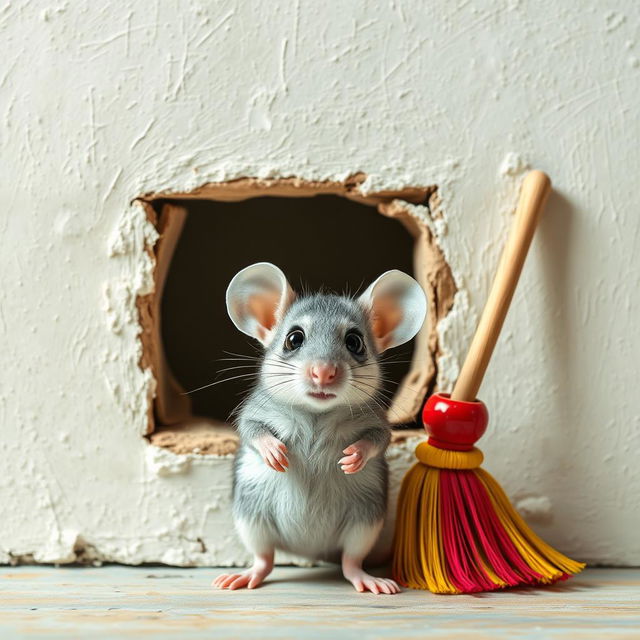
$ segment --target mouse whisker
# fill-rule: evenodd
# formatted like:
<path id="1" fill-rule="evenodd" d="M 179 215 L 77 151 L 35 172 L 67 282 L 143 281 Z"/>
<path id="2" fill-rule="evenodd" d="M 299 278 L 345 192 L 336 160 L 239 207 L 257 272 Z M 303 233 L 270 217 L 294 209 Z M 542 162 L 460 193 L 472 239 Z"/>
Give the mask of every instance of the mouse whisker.
<path id="1" fill-rule="evenodd" d="M 362 382 L 358 383 L 357 381 L 353 380 L 351 386 L 360 390 L 364 392 L 367 390 L 362 387 L 366 387 L 367 389 L 371 389 L 371 392 L 367 391 L 367 393 L 374 397 L 382 392 L 377 386 L 368 383 Z"/>
<path id="2" fill-rule="evenodd" d="M 238 365 L 240 366 L 225 367 L 227 368 L 220 369 L 217 371 L 217 375 L 228 371 L 244 369 L 256 369 L 256 365 Z"/>
<path id="3" fill-rule="evenodd" d="M 277 361 L 264 360 L 260 362 L 238 364 L 220 369 L 217 372 L 223 372 L 242 369 L 253 369 L 257 371 L 262 369 L 263 364 L 268 364 L 271 369 L 280 370 L 284 372 L 290 372 L 297 369 L 292 366 L 287 366 Z"/>
<path id="4" fill-rule="evenodd" d="M 244 369 L 258 369 L 258 365 L 254 364 L 248 364 L 246 365 L 239 365 L 228 367 L 218 370 L 218 373 L 220 373 L 233 370 Z M 274 372 L 264 372 L 267 373 L 276 373 Z"/>
<path id="5" fill-rule="evenodd" d="M 353 377 L 355 379 L 364 379 L 379 380 L 383 382 L 390 382 L 396 384 L 401 384 L 396 381 L 386 377 L 378 375 L 358 374 L 354 374 Z"/>
<path id="6" fill-rule="evenodd" d="M 189 391 L 183 392 L 179 395 L 183 395 L 183 396 L 192 394 L 206 389 L 215 386 L 224 382 L 228 382 L 230 380 L 226 379 L 224 380 L 216 381 L 212 383 L 207 384 L 200 387 L 189 390 Z"/>
<path id="7" fill-rule="evenodd" d="M 280 387 L 285 384 L 289 383 L 294 382 L 294 378 L 288 378 L 290 379 L 278 381 L 274 384 L 269 385 L 265 385 L 265 390 L 270 391 L 274 390 L 276 388 Z"/>
<path id="8" fill-rule="evenodd" d="M 281 360 L 265 358 L 263 362 L 280 366 L 290 369 L 297 369 L 297 368 L 294 364 L 286 362 Z"/>
<path id="9" fill-rule="evenodd" d="M 373 385 L 364 382 L 360 383 L 371 389 L 373 394 L 379 394 L 385 399 L 390 402 L 393 400 L 393 394 L 390 392 Z"/>
<path id="10" fill-rule="evenodd" d="M 413 362 L 412 360 L 398 360 L 386 359 L 382 358 L 377 361 L 379 365 L 386 365 L 390 363 L 393 364 L 409 364 Z M 365 363 L 354 365 L 350 368 L 357 369 L 367 367 L 372 364 L 369 362 L 363 362 Z"/>
<path id="11" fill-rule="evenodd" d="M 398 411 L 398 410 L 393 408 L 391 404 L 392 398 L 378 398 L 379 404 L 381 403 L 385 408 L 387 412 L 395 416 L 398 421 L 396 424 L 402 424 L 406 422 L 403 417 Z M 365 391 L 361 389 L 363 392 Z"/>
<path id="12" fill-rule="evenodd" d="M 362 410 L 363 407 L 367 409 L 374 417 L 378 417 L 380 413 L 375 411 L 371 403 L 365 400 L 358 405 L 361 407 L 361 412 L 364 413 Z M 354 385 L 353 390 L 360 393 L 366 398 L 370 399 L 375 400 L 372 396 L 362 389 L 355 386 Z M 378 405 L 378 406 L 384 413 L 384 409 Z"/>
<path id="13" fill-rule="evenodd" d="M 376 397 L 371 393 L 355 384 L 351 385 L 360 391 L 376 403 L 380 408 L 395 414 L 397 418 L 402 418 L 397 412 L 390 404 L 390 399 L 385 397 Z M 366 385 L 378 393 L 381 393 L 379 389 L 378 389 L 372 385 Z"/>
<path id="14" fill-rule="evenodd" d="M 347 397 L 347 404 L 348 404 L 352 420 L 354 419 L 353 408 L 351 403 Z"/>
<path id="15" fill-rule="evenodd" d="M 297 367 L 294 365 L 283 360 L 265 357 L 249 357 L 245 358 L 222 358 L 218 361 L 239 362 L 246 362 L 255 364 L 253 366 L 258 366 L 263 363 L 269 363 L 274 364 L 293 369 Z"/>
<path id="16" fill-rule="evenodd" d="M 265 398 L 259 404 L 257 407 L 253 408 L 252 412 L 248 415 L 251 417 L 258 415 L 263 407 L 268 404 L 271 398 L 270 398 L 269 394 L 265 394 Z M 276 387 L 281 387 L 287 383 L 292 384 L 296 382 L 293 379 L 280 382 L 275 385 L 272 385 L 266 388 L 267 391 L 270 391 Z M 286 386 L 285 388 L 280 390 L 286 390 Z"/>
<path id="17" fill-rule="evenodd" d="M 241 379 L 255 378 L 261 375 L 260 372 L 254 372 L 252 373 L 245 373 L 219 380 L 213 382 L 191 390 L 183 393 L 180 395 L 188 395 L 223 383 Z M 271 376 L 284 375 L 289 375 L 289 374 L 274 372 L 269 372 L 263 375 Z"/>
<path id="18" fill-rule="evenodd" d="M 237 358 L 257 360 L 261 359 L 262 355 L 260 351 L 258 349 L 258 355 L 254 356 L 247 354 L 242 354 L 234 352 L 226 351 L 222 352 L 229 356 L 233 356 Z"/>
<path id="19" fill-rule="evenodd" d="M 386 384 L 392 384 L 397 387 L 404 383 L 403 382 L 394 380 L 384 377 L 369 375 L 356 374 L 351 377 L 356 380 L 378 380 Z M 411 387 L 405 387 L 408 389 L 418 394 L 418 390 Z"/>
<path id="20" fill-rule="evenodd" d="M 290 372 L 282 373 L 274 373 L 272 372 L 263 374 L 267 377 L 270 376 L 275 377 L 280 376 L 289 378 L 272 385 L 266 385 L 264 397 L 257 407 L 256 407 L 251 415 L 253 415 L 258 412 L 270 401 L 271 397 L 269 391 L 277 386 L 283 385 L 288 382 L 295 383 L 295 378 Z M 250 388 L 240 394 L 244 393 L 244 398 L 234 408 L 229 415 L 230 420 L 239 414 L 241 410 L 245 408 L 250 401 L 254 401 L 255 398 L 252 394 L 259 382 L 260 374 L 256 374 L 255 378 L 258 378 Z"/>
<path id="21" fill-rule="evenodd" d="M 245 396 L 229 414 L 228 419 L 230 422 L 244 408 L 252 398 L 251 394 L 257 383 L 252 386 L 252 387 L 244 391 L 239 392 L 237 395 L 243 395 Z M 270 400 L 270 396 L 267 394 L 260 404 L 256 407 L 251 415 L 253 415 L 261 410 Z M 267 392 L 276 386 L 289 382 L 296 382 L 291 375 L 292 379 L 279 382 L 277 385 L 273 385 L 266 387 Z M 287 375 L 291 374 L 284 374 Z"/>

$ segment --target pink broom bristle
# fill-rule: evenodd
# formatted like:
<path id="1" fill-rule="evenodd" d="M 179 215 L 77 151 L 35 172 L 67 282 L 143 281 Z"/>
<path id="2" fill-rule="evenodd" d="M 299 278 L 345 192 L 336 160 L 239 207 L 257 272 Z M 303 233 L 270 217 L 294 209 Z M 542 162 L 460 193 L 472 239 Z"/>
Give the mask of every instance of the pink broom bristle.
<path id="1" fill-rule="evenodd" d="M 439 471 L 439 478 L 441 485 L 442 536 L 445 555 L 447 559 L 450 579 L 459 590 L 466 592 L 485 590 L 493 588 L 493 583 L 482 570 L 482 561 L 469 520 L 469 515 L 464 506 L 464 499 L 460 494 L 456 476 L 446 471 Z M 463 471 L 459 472 L 461 476 L 467 473 Z"/>
<path id="2" fill-rule="evenodd" d="M 442 485 L 443 539 L 452 582 L 463 592 L 473 592 L 491 590 L 522 584 L 532 584 L 542 579 L 542 575 L 534 571 L 524 562 L 493 510 L 489 496 L 473 471 L 456 471 L 440 470 L 440 480 Z M 491 569 L 500 582 L 493 580 L 484 567 Z"/>

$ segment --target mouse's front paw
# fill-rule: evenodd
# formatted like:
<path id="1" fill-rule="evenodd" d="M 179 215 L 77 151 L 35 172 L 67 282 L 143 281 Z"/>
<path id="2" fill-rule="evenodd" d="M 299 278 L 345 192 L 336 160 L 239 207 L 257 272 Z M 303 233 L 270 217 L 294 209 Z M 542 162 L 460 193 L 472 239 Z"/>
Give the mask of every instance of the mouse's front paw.
<path id="1" fill-rule="evenodd" d="M 375 446 L 371 443 L 365 440 L 360 440 L 344 449 L 342 453 L 347 454 L 337 462 L 345 474 L 351 474 L 356 473 L 364 468 L 369 459 L 375 454 Z"/>
<path id="2" fill-rule="evenodd" d="M 270 434 L 257 438 L 254 443 L 257 449 L 267 466 L 279 472 L 285 472 L 289 466 L 289 462 L 287 456 L 287 449 L 286 445 L 274 436 Z"/>

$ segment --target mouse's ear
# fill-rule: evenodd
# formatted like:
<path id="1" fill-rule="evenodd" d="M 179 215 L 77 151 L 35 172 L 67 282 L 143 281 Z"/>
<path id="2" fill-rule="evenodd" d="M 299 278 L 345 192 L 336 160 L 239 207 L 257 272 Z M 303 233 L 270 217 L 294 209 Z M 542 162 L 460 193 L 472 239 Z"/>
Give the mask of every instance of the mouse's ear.
<path id="1" fill-rule="evenodd" d="M 420 285 L 410 276 L 398 270 L 392 270 L 386 272 L 373 282 L 359 298 L 359 302 L 366 308 L 370 315 L 372 332 L 379 352 L 398 346 L 412 339 L 418 332 L 422 326 L 426 315 L 427 305 L 426 297 Z"/>
<path id="2" fill-rule="evenodd" d="M 248 335 L 257 339 L 266 346 L 270 341 L 275 327 L 280 320 L 295 297 L 295 294 L 282 271 L 272 263 L 262 262 L 247 267 L 237 273 L 231 281 L 226 292 L 226 303 L 229 316 L 239 330 Z"/>

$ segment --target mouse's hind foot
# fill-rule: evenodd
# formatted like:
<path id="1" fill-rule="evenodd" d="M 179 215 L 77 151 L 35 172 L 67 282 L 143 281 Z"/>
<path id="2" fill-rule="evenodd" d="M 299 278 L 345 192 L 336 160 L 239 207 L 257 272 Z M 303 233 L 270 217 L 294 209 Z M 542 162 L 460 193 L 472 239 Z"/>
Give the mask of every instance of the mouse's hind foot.
<path id="1" fill-rule="evenodd" d="M 376 594 L 386 594 L 390 595 L 398 593 L 402 590 L 394 580 L 372 576 L 361 569 L 355 569 L 349 572 L 345 572 L 345 577 L 354 587 L 359 592 L 370 592 Z"/>
<path id="2" fill-rule="evenodd" d="M 381 520 L 371 524 L 362 524 L 352 527 L 345 536 L 342 558 L 342 569 L 344 577 L 350 582 L 358 592 L 370 592 L 376 594 L 396 594 L 402 590 L 394 580 L 372 576 L 363 570 L 363 561 L 373 546 L 379 534 L 383 524 Z"/>
<path id="3" fill-rule="evenodd" d="M 225 589 L 234 590 L 244 588 L 253 589 L 261 585 L 265 578 L 271 573 L 273 566 L 274 555 L 272 551 L 271 553 L 256 555 L 253 566 L 249 569 L 238 573 L 230 573 L 222 574 L 213 580 L 212 586 L 221 589 Z"/>
<path id="4" fill-rule="evenodd" d="M 225 589 L 234 590 L 242 588 L 252 589 L 258 587 L 264 580 L 267 575 L 267 573 L 251 569 L 241 573 L 237 573 L 223 574 L 217 577 L 211 585 L 219 589 Z"/>

